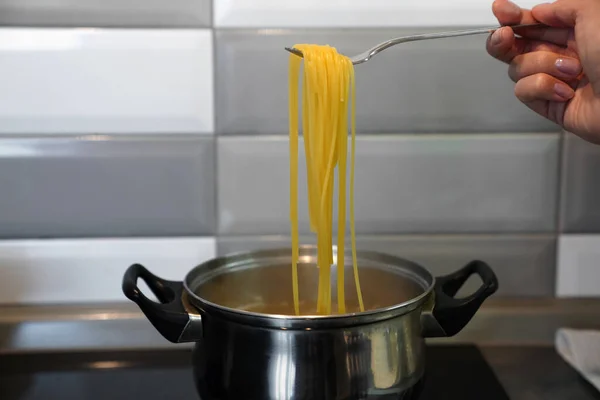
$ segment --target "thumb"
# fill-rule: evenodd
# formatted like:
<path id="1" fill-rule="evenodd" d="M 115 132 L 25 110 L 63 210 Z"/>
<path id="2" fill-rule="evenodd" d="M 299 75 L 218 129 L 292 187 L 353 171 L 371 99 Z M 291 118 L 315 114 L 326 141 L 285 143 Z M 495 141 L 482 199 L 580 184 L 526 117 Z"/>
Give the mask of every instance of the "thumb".
<path id="1" fill-rule="evenodd" d="M 574 28 L 576 46 L 579 57 L 582 63 L 585 74 L 587 75 L 595 93 L 600 96 L 600 1 L 596 0 L 558 0 L 553 3 L 543 4 L 536 6 L 532 9 L 532 14 L 534 18 L 540 22 L 553 27 Z"/>

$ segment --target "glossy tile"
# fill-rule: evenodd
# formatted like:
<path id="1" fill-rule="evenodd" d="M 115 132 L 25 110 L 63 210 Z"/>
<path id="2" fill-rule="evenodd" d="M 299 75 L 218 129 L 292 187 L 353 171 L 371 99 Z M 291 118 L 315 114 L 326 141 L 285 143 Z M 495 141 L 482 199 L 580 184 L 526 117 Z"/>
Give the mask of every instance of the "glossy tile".
<path id="1" fill-rule="evenodd" d="M 279 28 L 302 27 L 378 27 L 425 26 L 496 25 L 497 21 L 491 11 L 491 3 L 474 0 L 467 0 L 459 2 L 452 2 L 440 0 L 432 0 L 417 2 L 411 2 L 392 0 L 373 0 L 366 2 L 351 0 L 324 1 L 316 0 L 253 0 L 249 1 L 219 0 L 215 2 L 215 26 L 220 27 L 275 27 Z M 530 7 L 538 3 L 531 0 L 518 1 L 520 7 Z"/>
<path id="2" fill-rule="evenodd" d="M 479 259 L 488 263 L 496 273 L 500 284 L 497 296 L 538 297 L 550 297 L 554 296 L 556 252 L 556 238 L 552 235 L 441 235 L 419 236 L 373 236 L 358 236 L 357 243 L 358 249 L 383 252 L 416 262 L 430 270 L 432 274 L 437 276 L 451 273 L 475 259 Z M 278 247 L 290 247 L 289 236 L 244 236 L 242 237 L 217 237 L 217 255 L 224 255 L 235 252 Z M 306 236 L 300 241 L 304 244 L 315 244 L 314 236 Z M 477 288 L 477 282 L 473 281 L 465 288 L 467 292 Z"/>
<path id="3" fill-rule="evenodd" d="M 562 231 L 570 233 L 600 233 L 600 146 L 589 143 L 570 133 L 565 133 L 563 155 L 561 218 Z"/>
<path id="4" fill-rule="evenodd" d="M 181 136 L 107 136 L 97 135 L 74 137 L 0 138 L 0 234 L 1 238 L 47 238 L 66 237 L 212 235 L 215 228 L 215 199 L 214 142 L 213 137 Z"/>
<path id="5" fill-rule="evenodd" d="M 287 248 L 291 246 L 291 240 L 289 235 L 272 235 L 250 236 L 218 236 L 216 240 L 217 247 L 216 248 L 217 256 L 224 256 L 235 253 L 269 249 L 283 248 Z M 308 245 L 316 245 L 316 240 L 314 235 L 304 235 L 300 237 L 300 243 Z"/>
<path id="6" fill-rule="evenodd" d="M 32 134 L 53 133 L 95 134 L 128 133 L 213 133 L 213 77 L 212 32 L 208 30 L 98 29 L 19 29 L 5 28 L 0 30 L 0 75 L 11 78 L 3 80 L 0 101 L 0 134 L 28 133 Z"/>
<path id="7" fill-rule="evenodd" d="M 0 0 L 0 24 L 6 26 L 66 26 L 89 27 L 209 27 L 211 22 L 211 0 L 172 0 L 168 1 L 154 0 Z"/>
<path id="8" fill-rule="evenodd" d="M 357 91 L 357 129 L 363 133 L 433 132 L 440 133 L 560 131 L 555 125 L 544 120 L 519 102 L 513 94 L 513 84 L 507 76 L 507 67 L 485 53 L 485 35 L 404 44 L 379 55 L 368 63 L 356 67 Z M 283 47 L 301 43 L 320 43 L 335 45 L 341 53 L 356 54 L 383 40 L 406 34 L 430 31 L 432 29 L 297 30 L 267 29 L 259 30 L 216 30 L 216 104 L 217 132 L 225 134 L 284 134 L 288 128 L 287 95 L 288 55 Z"/>
<path id="9" fill-rule="evenodd" d="M 557 290 L 556 295 L 559 297 L 600 297 L 600 265 L 598 261 L 600 260 L 600 235 L 561 235 L 559 239 L 556 284 Z"/>
<path id="10" fill-rule="evenodd" d="M 127 302 L 120 285 L 127 267 L 135 263 L 141 263 L 153 273 L 162 278 L 181 281 L 189 270 L 198 264 L 215 256 L 215 239 L 210 237 L 190 237 L 188 238 L 118 238 L 63 240 L 20 240 L 0 241 L 0 304 L 64 303 Z M 145 285 L 140 282 L 139 288 L 147 295 L 152 296 Z"/>
<path id="11" fill-rule="evenodd" d="M 506 134 L 502 135 L 383 135 L 359 137 L 357 141 L 355 203 L 356 232 L 363 233 L 517 232 L 549 232 L 555 230 L 559 134 Z M 219 137 L 218 154 L 219 234 L 235 235 L 274 234 L 289 234 L 289 169 L 288 140 L 286 136 L 238 137 Z M 300 162 L 300 232 L 308 233 L 304 164 Z"/>

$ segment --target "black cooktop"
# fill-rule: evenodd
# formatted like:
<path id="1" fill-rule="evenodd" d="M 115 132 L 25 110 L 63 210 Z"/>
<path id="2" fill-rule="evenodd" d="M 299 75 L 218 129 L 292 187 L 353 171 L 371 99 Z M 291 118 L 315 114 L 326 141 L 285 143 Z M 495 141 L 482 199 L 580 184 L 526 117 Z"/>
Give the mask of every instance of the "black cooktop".
<path id="1" fill-rule="evenodd" d="M 142 352 L 102 352 L 8 355 L 0 356 L 0 399 L 5 400 L 131 400 L 198 399 L 192 379 L 189 350 L 154 350 Z M 427 351 L 427 374 L 425 380 L 425 389 L 420 400 L 509 400 L 500 383 L 478 349 L 473 346 L 430 346 Z"/>

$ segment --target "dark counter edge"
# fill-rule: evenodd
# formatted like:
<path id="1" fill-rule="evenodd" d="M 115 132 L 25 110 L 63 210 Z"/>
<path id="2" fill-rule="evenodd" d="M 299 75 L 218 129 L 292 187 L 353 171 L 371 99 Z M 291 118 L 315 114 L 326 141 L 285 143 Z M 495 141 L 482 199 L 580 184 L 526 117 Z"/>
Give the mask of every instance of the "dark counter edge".
<path id="1" fill-rule="evenodd" d="M 135 305 L 128 303 L 86 305 L 0 306 L 0 353 L 54 351 L 70 351 L 120 349 L 171 349 L 175 347 L 190 346 L 189 344 L 175 345 L 168 342 L 159 335 Z M 487 302 L 463 332 L 452 338 L 431 340 L 430 344 L 461 343 L 473 343 L 483 346 L 553 346 L 556 330 L 562 327 L 585 329 L 600 329 L 600 299 L 495 299 Z"/>

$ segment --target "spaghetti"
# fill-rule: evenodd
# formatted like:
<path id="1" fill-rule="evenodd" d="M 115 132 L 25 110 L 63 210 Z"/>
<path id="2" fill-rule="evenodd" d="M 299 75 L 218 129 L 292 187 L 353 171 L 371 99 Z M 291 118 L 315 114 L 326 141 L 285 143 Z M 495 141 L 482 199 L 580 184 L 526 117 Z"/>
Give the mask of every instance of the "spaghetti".
<path id="1" fill-rule="evenodd" d="M 308 207 L 311 231 L 315 232 L 317 237 L 317 264 L 319 268 L 317 314 L 328 315 L 332 313 L 332 297 L 331 266 L 333 262 L 333 199 L 335 167 L 338 172 L 337 289 L 338 314 L 346 313 L 344 286 L 344 267 L 346 216 L 346 189 L 348 126 L 348 108 L 350 108 L 351 149 L 350 154 L 350 188 L 349 211 L 353 272 L 360 310 L 364 311 L 357 266 L 354 214 L 355 115 L 355 80 L 352 62 L 331 46 L 303 45 L 293 46 L 304 54 L 304 59 L 290 54 L 289 71 L 289 136 L 290 166 L 290 220 L 291 224 L 293 301 L 295 313 L 300 315 L 298 279 L 299 238 L 298 227 L 298 186 L 299 120 L 298 84 L 303 59 L 302 99 L 302 124 L 307 173 Z"/>

